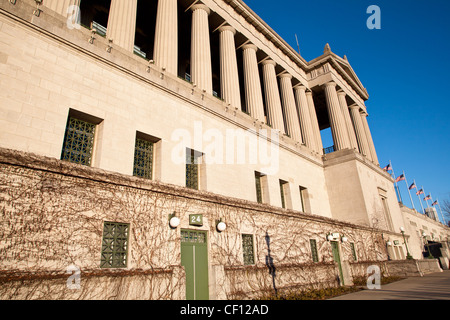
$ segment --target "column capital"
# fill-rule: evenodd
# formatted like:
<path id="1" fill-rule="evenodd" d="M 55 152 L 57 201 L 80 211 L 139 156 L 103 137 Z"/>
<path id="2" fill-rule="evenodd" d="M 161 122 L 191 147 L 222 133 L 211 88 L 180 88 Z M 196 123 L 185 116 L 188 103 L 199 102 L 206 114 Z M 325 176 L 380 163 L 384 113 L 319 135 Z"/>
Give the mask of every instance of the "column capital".
<path id="1" fill-rule="evenodd" d="M 218 30 L 219 32 L 230 31 L 235 35 L 236 33 L 236 29 L 229 25 L 225 25 L 218 28 Z"/>
<path id="2" fill-rule="evenodd" d="M 292 79 L 292 75 L 286 72 L 283 73 L 278 75 L 279 78 L 287 78 Z"/>
<path id="3" fill-rule="evenodd" d="M 351 109 L 355 109 L 359 110 L 360 108 L 358 105 L 354 104 L 349 106 L 347 106 Z"/>
<path id="4" fill-rule="evenodd" d="M 340 88 L 337 92 L 338 95 L 341 95 L 346 96 L 346 93 L 341 89 Z"/>
<path id="5" fill-rule="evenodd" d="M 276 62 L 271 59 L 267 59 L 261 62 L 262 65 L 268 65 L 270 64 L 274 66 L 274 68 L 277 64 Z"/>
<path id="6" fill-rule="evenodd" d="M 336 87 L 337 85 L 334 81 L 330 81 L 322 85 L 325 87 L 329 87 L 331 86 Z"/>
<path id="7" fill-rule="evenodd" d="M 298 84 L 294 86 L 293 89 L 295 90 L 299 90 L 303 91 L 308 92 L 306 87 L 302 84 Z"/>
<path id="8" fill-rule="evenodd" d="M 201 3 L 197 3 L 199 4 L 196 4 L 192 6 L 191 6 L 190 10 L 194 12 L 195 11 L 199 9 L 201 9 L 207 12 L 208 16 L 209 15 L 211 11 L 208 6 L 205 5 Z"/>
<path id="9" fill-rule="evenodd" d="M 257 46 L 251 43 L 247 43 L 247 44 L 242 45 L 242 49 L 244 50 L 248 49 L 252 49 L 256 51 L 258 51 L 259 50 Z"/>

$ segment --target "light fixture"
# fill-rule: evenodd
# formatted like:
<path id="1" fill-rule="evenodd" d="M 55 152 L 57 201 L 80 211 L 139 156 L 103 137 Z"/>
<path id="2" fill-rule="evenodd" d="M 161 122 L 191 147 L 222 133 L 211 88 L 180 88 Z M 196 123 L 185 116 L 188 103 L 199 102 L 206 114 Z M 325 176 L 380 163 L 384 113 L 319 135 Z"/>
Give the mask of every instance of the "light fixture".
<path id="1" fill-rule="evenodd" d="M 424 231 L 422 234 L 422 237 L 426 237 L 427 235 Z"/>
<path id="2" fill-rule="evenodd" d="M 391 246 L 392 245 L 391 241 L 387 241 L 386 244 L 387 246 Z"/>
<path id="3" fill-rule="evenodd" d="M 169 215 L 169 223 L 170 227 L 174 229 L 178 227 L 180 223 L 180 219 L 179 218 L 175 216 L 175 211 L 173 214 Z"/>
<path id="4" fill-rule="evenodd" d="M 400 231 L 403 232 L 405 231 L 404 227 L 400 227 Z"/>
<path id="5" fill-rule="evenodd" d="M 334 236 L 333 238 L 332 234 L 328 234 L 327 236 L 327 240 L 330 241 L 334 240 Z"/>
<path id="6" fill-rule="evenodd" d="M 344 234 L 341 238 L 341 241 L 345 243 L 346 241 L 347 243 L 348 239 Z"/>
<path id="7" fill-rule="evenodd" d="M 226 227 L 227 227 L 225 223 L 221 220 L 223 219 L 220 219 L 216 226 L 216 229 L 220 232 L 221 232 L 225 231 Z"/>

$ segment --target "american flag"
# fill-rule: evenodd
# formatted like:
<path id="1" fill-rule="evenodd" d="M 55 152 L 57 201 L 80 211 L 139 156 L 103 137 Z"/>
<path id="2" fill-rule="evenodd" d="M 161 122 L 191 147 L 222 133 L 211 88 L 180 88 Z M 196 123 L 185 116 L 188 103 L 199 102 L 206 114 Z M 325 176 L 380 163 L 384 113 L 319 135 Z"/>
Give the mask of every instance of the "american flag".
<path id="1" fill-rule="evenodd" d="M 438 200 L 437 200 L 433 202 L 432 205 L 433 206 L 438 204 Z"/>
<path id="2" fill-rule="evenodd" d="M 411 190 L 415 188 L 416 188 L 416 187 L 415 183 L 413 183 L 409 186 L 409 190 Z"/>
<path id="3" fill-rule="evenodd" d="M 392 168 L 390 164 L 389 164 L 382 169 L 386 171 L 392 170 Z"/>
<path id="4" fill-rule="evenodd" d="M 424 201 L 429 200 L 431 200 L 431 196 L 429 195 L 425 197 L 424 200 Z"/>
<path id="5" fill-rule="evenodd" d="M 405 180 L 405 177 L 403 173 L 401 176 L 400 174 L 400 176 L 396 178 L 395 182 L 399 182 L 400 181 Z"/>
<path id="6" fill-rule="evenodd" d="M 417 194 L 415 195 L 419 195 L 424 193 L 423 189 L 421 189 L 415 193 Z"/>

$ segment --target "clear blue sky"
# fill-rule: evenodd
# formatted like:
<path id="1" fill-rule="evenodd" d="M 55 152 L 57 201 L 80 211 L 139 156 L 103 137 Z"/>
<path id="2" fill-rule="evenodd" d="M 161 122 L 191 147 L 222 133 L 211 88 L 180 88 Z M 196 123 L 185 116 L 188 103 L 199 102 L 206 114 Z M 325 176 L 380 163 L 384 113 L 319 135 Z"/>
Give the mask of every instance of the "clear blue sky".
<path id="1" fill-rule="evenodd" d="M 391 162 L 396 176 L 404 171 L 409 185 L 415 180 L 419 188 L 423 186 L 427 194 L 431 193 L 433 200 L 438 199 L 441 204 L 444 199 L 450 199 L 450 177 L 448 165 L 450 154 L 450 98 L 450 0 L 444 0 L 390 0 L 339 0 L 306 1 L 300 0 L 243 0 L 254 11 L 276 32 L 296 50 L 295 33 L 299 39 L 301 55 L 308 61 L 320 56 L 326 43 L 330 44 L 332 51 L 340 56 L 347 55 L 349 61 L 362 83 L 368 89 L 369 99 L 366 103 L 369 115 L 368 119 L 381 167 Z M 381 30 L 369 30 L 365 24 L 369 16 L 366 12 L 369 5 L 378 5 L 381 10 Z M 399 185 L 404 205 L 412 207 L 405 181 L 400 181 Z M 413 189 L 412 196 L 416 210 L 422 209 Z"/>

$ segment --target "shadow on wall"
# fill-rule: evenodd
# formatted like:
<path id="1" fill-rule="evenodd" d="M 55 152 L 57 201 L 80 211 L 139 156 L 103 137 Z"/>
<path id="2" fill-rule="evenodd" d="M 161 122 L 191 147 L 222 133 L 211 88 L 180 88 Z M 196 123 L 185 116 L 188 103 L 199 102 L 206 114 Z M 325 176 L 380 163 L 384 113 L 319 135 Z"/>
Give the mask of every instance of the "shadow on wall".
<path id="1" fill-rule="evenodd" d="M 275 279 L 276 277 L 276 268 L 273 262 L 273 258 L 271 257 L 270 242 L 270 237 L 268 233 L 269 232 L 266 232 L 265 239 L 267 246 L 268 253 L 265 260 L 266 262 L 266 266 L 267 266 L 269 270 L 269 274 L 273 277 L 272 278 L 273 287 L 275 295 L 277 295 L 277 291 Z"/>

